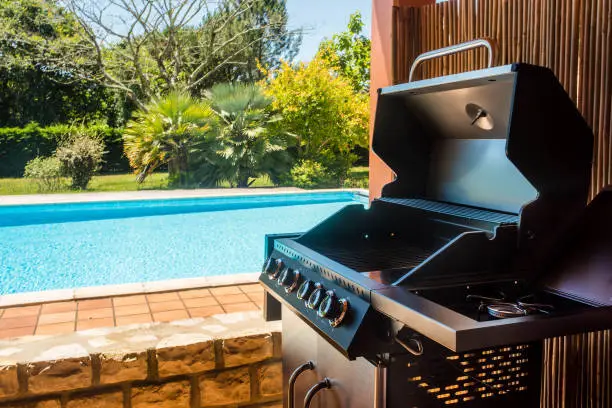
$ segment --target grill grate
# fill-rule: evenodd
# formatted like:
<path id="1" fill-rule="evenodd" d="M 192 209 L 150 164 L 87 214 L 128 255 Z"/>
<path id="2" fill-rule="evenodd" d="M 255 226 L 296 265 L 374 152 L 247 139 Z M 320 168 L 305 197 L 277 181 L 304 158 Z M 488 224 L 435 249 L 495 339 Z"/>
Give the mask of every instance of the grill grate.
<path id="1" fill-rule="evenodd" d="M 352 269 L 358 272 L 364 272 L 377 270 L 396 269 L 411 269 L 419 265 L 431 255 L 433 251 L 411 246 L 401 246 L 396 244 L 392 246 L 385 246 L 384 248 L 359 245 L 350 248 L 330 247 L 319 247 L 311 245 L 312 249 L 335 261 Z"/>
<path id="2" fill-rule="evenodd" d="M 489 211 L 475 208 L 419 199 L 408 199 L 386 198 L 381 198 L 380 201 L 402 205 L 420 209 L 422 210 L 444 214 L 477 220 L 500 224 L 516 224 L 520 221 L 518 215 Z"/>
<path id="3" fill-rule="evenodd" d="M 539 373 L 531 373 L 534 362 L 540 355 L 538 350 L 531 350 L 533 344 L 505 346 L 457 354 L 430 355 L 421 359 L 414 359 L 406 363 L 403 375 L 407 382 L 407 394 L 412 396 L 411 400 L 420 402 L 413 407 L 480 406 L 497 406 L 510 397 L 515 397 L 536 391 L 539 384 Z"/>

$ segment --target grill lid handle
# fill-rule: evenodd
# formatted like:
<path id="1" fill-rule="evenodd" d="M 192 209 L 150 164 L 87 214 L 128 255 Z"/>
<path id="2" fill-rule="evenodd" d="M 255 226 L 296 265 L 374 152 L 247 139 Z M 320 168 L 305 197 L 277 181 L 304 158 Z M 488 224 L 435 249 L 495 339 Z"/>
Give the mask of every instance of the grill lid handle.
<path id="1" fill-rule="evenodd" d="M 474 40 L 426 52 L 417 56 L 412 65 L 409 73 L 408 82 L 412 82 L 413 75 L 417 67 L 422 63 L 428 60 L 450 55 L 469 50 L 481 47 L 488 49 L 488 58 L 487 67 L 491 68 L 497 55 L 495 51 L 496 47 L 494 40 L 487 38 L 482 38 Z"/>

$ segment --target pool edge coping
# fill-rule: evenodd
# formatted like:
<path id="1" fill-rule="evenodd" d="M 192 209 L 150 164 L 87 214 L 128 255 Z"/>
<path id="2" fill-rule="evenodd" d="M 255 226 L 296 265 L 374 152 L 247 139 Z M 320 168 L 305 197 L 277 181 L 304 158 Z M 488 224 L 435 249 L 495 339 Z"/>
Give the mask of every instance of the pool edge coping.
<path id="1" fill-rule="evenodd" d="M 151 201 L 211 198 L 224 198 L 229 197 L 234 198 L 258 196 L 323 193 L 338 193 L 345 192 L 358 194 L 369 197 L 369 190 L 357 188 L 319 189 L 309 190 L 293 188 L 261 189 L 254 188 L 250 189 L 226 189 L 229 191 L 214 191 L 217 189 L 171 190 L 146 190 L 142 196 L 136 197 L 140 191 L 118 192 L 98 192 L 70 194 L 43 194 L 21 195 L 0 195 L 0 207 L 19 206 L 51 205 L 58 204 L 80 204 L 110 202 Z M 23 202 L 19 199 L 31 198 L 36 195 L 32 202 Z M 150 191 L 155 193 L 148 193 Z"/>
<path id="2" fill-rule="evenodd" d="M 36 305 L 40 304 L 67 301 L 78 301 L 90 299 L 158 293 L 207 288 L 251 284 L 258 283 L 259 272 L 224 275 L 177 279 L 137 283 L 120 284 L 41 291 L 37 292 L 28 292 L 0 295 L 0 308 L 5 308 Z"/>

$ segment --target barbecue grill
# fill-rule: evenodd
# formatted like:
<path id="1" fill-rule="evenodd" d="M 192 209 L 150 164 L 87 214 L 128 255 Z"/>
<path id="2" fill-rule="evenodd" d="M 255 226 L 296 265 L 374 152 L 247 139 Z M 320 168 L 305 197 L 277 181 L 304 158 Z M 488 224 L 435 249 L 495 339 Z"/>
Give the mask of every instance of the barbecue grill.
<path id="1" fill-rule="evenodd" d="M 397 176 L 368 207 L 349 205 L 302 235 L 272 238 L 260 280 L 269 294 L 282 304 L 286 407 L 300 406 L 311 407 L 423 407 L 539 406 L 543 338 L 612 327 L 612 190 L 603 192 L 587 206 L 593 139 L 592 132 L 550 69 L 524 64 L 515 64 L 383 88 L 379 92 L 372 148 Z"/>

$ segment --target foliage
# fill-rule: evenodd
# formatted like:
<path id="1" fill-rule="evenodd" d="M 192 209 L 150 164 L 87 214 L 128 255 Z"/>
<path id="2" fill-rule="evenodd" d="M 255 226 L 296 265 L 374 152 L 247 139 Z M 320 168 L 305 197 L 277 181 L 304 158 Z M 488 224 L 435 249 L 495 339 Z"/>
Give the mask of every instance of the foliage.
<path id="1" fill-rule="evenodd" d="M 270 111 L 271 99 L 263 94 L 259 85 L 235 84 L 219 84 L 212 87 L 208 94 L 208 98 L 219 119 L 214 141 L 209 147 L 209 152 L 215 150 L 205 158 L 206 163 L 201 170 L 203 185 L 216 185 L 221 179 L 239 187 L 248 187 L 261 175 L 267 174 L 273 179 L 277 179 L 283 172 L 287 171 L 290 158 L 287 151 L 292 139 L 286 132 L 280 131 L 272 125 L 281 120 L 279 116 Z"/>
<path id="2" fill-rule="evenodd" d="M 77 131 L 69 135 L 61 143 L 55 153 L 55 155 L 61 164 L 62 172 L 67 176 L 71 178 L 71 188 L 84 190 L 95 173 L 99 170 L 105 148 L 104 143 L 100 138 L 92 137 L 86 133 L 81 133 Z"/>
<path id="3" fill-rule="evenodd" d="M 300 160 L 312 160 L 320 163 L 328 169 L 337 185 L 341 185 L 357 156 L 353 153 L 356 147 L 368 147 L 368 125 L 369 115 L 368 96 L 363 93 L 356 93 L 345 79 L 334 74 L 320 57 L 316 57 L 308 64 L 300 64 L 294 67 L 285 62 L 279 70 L 270 72 L 266 88 L 267 94 L 274 98 L 273 108 L 283 116 L 278 124 L 279 128 L 294 134 L 297 140 L 295 151 L 296 157 Z"/>
<path id="4" fill-rule="evenodd" d="M 62 170 L 60 161 L 55 157 L 50 157 L 46 158 L 40 157 L 36 157 L 28 162 L 25 167 L 24 174 L 25 178 L 33 179 L 37 182 L 39 192 L 50 192 L 59 190 L 61 187 L 61 182 Z"/>
<path id="5" fill-rule="evenodd" d="M 362 167 L 354 167 L 349 171 L 349 175 L 347 179 L 344 183 L 342 187 L 347 188 L 355 188 L 368 189 L 369 185 L 369 168 L 366 166 Z"/>
<path id="6" fill-rule="evenodd" d="M 80 48 L 83 44 L 78 41 L 79 26 L 73 17 L 51 1 L 37 0 L 0 1 L 0 93 L 0 126 L 23 126 L 30 122 L 35 121 L 44 125 L 77 119 L 97 120 L 109 118 L 114 125 L 118 120 L 112 95 L 102 87 L 76 78 L 68 78 L 65 72 L 52 70 L 54 62 L 63 57 L 62 50 L 66 47 Z M 79 70 L 86 71 L 94 68 L 89 59 L 85 58 L 70 62 L 79 65 Z"/>
<path id="7" fill-rule="evenodd" d="M 311 160 L 303 160 L 298 163 L 292 168 L 290 173 L 291 179 L 291 185 L 296 187 L 308 189 L 323 186 L 328 180 L 327 172 L 326 168 L 319 163 Z"/>
<path id="8" fill-rule="evenodd" d="M 132 167 L 138 174 L 138 180 L 143 182 L 147 175 L 163 164 L 168 164 L 169 174 L 171 183 L 178 185 L 186 185 L 192 182 L 189 167 L 190 155 L 206 144 L 206 137 L 214 124 L 214 113 L 208 104 L 196 101 L 187 94 L 179 92 L 173 92 L 164 98 L 149 103 L 144 110 L 137 112 L 132 120 L 128 123 L 124 133 L 124 149 Z"/>
<path id="9" fill-rule="evenodd" d="M 61 0 L 80 24 L 79 39 L 88 46 L 65 49 L 65 61 L 56 62 L 54 69 L 66 70 L 72 75 L 123 92 L 141 110 L 145 110 L 147 101 L 173 91 L 186 91 L 194 95 L 221 78 L 236 80 L 252 80 L 258 75 L 256 59 L 272 67 L 282 57 L 293 58 L 301 41 L 301 30 L 291 31 L 287 29 L 286 0 L 139 0 L 127 1 L 105 0 Z M 95 70 L 84 70 L 66 61 L 83 53 L 92 55 L 91 61 L 95 64 Z"/>
<path id="10" fill-rule="evenodd" d="M 350 82 L 356 92 L 368 92 L 370 81 L 370 62 L 371 42 L 369 38 L 363 34 L 364 22 L 363 24 L 361 13 L 357 12 L 350 16 L 350 20 L 346 31 L 334 35 L 331 39 L 327 39 L 322 42 L 319 47 L 319 53 L 321 58 L 331 67 Z"/>
<path id="11" fill-rule="evenodd" d="M 123 155 L 122 130 L 110 128 L 109 126 L 97 124 L 87 125 L 58 125 L 43 127 L 35 123 L 31 123 L 22 128 L 0 128 L 0 177 L 17 177 L 22 175 L 27 162 L 38 156 L 51 156 L 66 135 L 76 131 L 100 138 L 104 141 L 108 151 L 101 170 L 104 173 L 129 171 L 129 163 Z"/>

